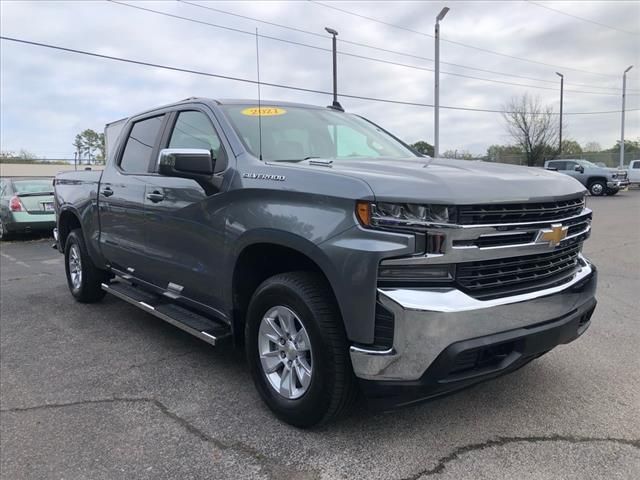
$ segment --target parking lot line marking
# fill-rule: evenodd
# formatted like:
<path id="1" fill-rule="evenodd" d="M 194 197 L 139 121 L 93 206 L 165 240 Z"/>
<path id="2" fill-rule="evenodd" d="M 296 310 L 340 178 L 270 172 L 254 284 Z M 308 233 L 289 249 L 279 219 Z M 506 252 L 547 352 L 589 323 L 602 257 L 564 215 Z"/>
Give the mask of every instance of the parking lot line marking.
<path id="1" fill-rule="evenodd" d="M 18 260 L 12 256 L 5 253 L 0 252 L 0 256 L 1 256 L 21 266 L 23 266 L 27 268 L 31 268 L 31 266 L 24 262 Z"/>
<path id="2" fill-rule="evenodd" d="M 50 265 L 54 264 L 58 264 L 62 262 L 62 258 L 53 258 L 55 259 L 42 260 L 41 263 L 44 264 Z"/>

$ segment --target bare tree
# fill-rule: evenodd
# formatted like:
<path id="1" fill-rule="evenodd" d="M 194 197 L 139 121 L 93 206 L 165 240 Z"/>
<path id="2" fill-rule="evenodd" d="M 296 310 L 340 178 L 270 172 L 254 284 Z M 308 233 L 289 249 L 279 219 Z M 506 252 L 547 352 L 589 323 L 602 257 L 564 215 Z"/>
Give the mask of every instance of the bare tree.
<path id="1" fill-rule="evenodd" d="M 557 153 L 559 126 L 558 120 L 554 114 L 551 107 L 542 105 L 539 97 L 533 97 L 525 93 L 519 97 L 514 97 L 504 108 L 503 116 L 507 125 L 507 130 L 515 141 L 522 149 L 526 156 L 528 166 L 542 165 L 546 158 L 553 158 Z"/>

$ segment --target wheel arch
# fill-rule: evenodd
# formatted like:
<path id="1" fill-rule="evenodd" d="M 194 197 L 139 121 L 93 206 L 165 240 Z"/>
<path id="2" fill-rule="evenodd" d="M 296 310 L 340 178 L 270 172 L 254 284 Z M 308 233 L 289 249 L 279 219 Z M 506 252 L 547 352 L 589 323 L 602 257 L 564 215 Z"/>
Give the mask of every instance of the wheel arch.
<path id="1" fill-rule="evenodd" d="M 605 184 L 605 188 L 607 183 L 607 179 L 606 177 L 598 176 L 592 176 L 594 177 L 589 177 L 587 184 L 589 186 L 593 183 L 597 181 L 601 181 Z"/>
<path id="2" fill-rule="evenodd" d="M 237 242 L 232 257 L 233 263 L 230 269 L 232 279 L 230 297 L 232 305 L 233 329 L 236 342 L 243 337 L 245 318 L 248 305 L 252 295 L 260 284 L 269 277 L 281 273 L 295 271 L 311 271 L 320 274 L 326 281 L 340 312 L 342 313 L 339 297 L 334 290 L 332 280 L 336 274 L 329 260 L 317 245 L 306 239 L 290 233 L 265 229 L 265 230 L 252 232 Z"/>
<path id="3" fill-rule="evenodd" d="M 66 241 L 71 231 L 78 228 L 82 230 L 82 225 L 78 214 L 72 208 L 66 208 L 60 212 L 57 223 L 58 237 L 58 248 L 62 253 L 64 250 Z"/>

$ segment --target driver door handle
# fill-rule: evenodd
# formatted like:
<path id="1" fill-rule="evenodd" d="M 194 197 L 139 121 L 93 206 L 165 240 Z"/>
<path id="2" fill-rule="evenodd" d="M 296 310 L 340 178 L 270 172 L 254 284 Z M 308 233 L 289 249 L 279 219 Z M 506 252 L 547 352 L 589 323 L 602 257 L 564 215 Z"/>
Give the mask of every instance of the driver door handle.
<path id="1" fill-rule="evenodd" d="M 114 191 L 109 187 L 105 187 L 101 192 L 102 195 L 106 197 L 109 197 L 113 195 L 114 193 Z"/>
<path id="2" fill-rule="evenodd" d="M 156 203 L 160 202 L 164 200 L 164 194 L 156 190 L 151 193 L 147 194 L 146 197 L 149 200 L 154 203 Z"/>

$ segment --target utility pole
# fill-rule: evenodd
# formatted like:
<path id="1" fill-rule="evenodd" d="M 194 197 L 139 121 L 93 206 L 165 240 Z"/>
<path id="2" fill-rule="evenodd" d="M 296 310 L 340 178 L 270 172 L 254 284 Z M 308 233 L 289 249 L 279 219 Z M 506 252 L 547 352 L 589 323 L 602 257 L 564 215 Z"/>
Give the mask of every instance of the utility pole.
<path id="1" fill-rule="evenodd" d="M 435 90 L 434 95 L 434 157 L 439 157 L 439 45 L 440 41 L 439 28 L 440 21 L 445 17 L 449 10 L 449 7 L 444 7 L 436 17 L 435 30 L 435 69 L 434 78 L 435 76 L 434 87 Z"/>
<path id="2" fill-rule="evenodd" d="M 626 87 L 626 76 L 627 72 L 633 68 L 633 64 L 624 71 L 623 76 L 622 106 L 621 119 L 621 133 L 620 148 L 619 167 L 622 168 L 624 167 L 624 137 L 625 115 L 625 109 Z"/>
<path id="3" fill-rule="evenodd" d="M 344 111 L 343 107 L 339 104 L 337 97 L 337 38 L 338 32 L 334 29 L 328 27 L 324 27 L 326 32 L 332 35 L 332 44 L 333 66 L 333 97 L 332 108 L 342 111 Z"/>
<path id="4" fill-rule="evenodd" d="M 562 73 L 556 72 L 557 75 L 561 78 L 560 91 L 560 112 L 559 135 L 559 154 L 562 154 L 562 139 L 563 117 L 563 85 L 564 77 Z"/>

